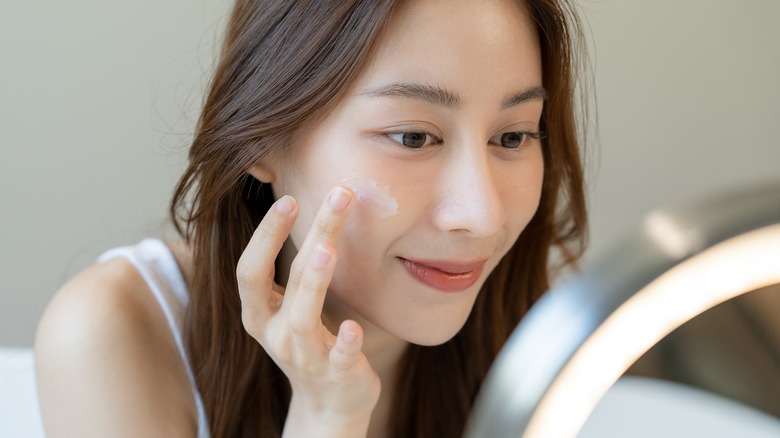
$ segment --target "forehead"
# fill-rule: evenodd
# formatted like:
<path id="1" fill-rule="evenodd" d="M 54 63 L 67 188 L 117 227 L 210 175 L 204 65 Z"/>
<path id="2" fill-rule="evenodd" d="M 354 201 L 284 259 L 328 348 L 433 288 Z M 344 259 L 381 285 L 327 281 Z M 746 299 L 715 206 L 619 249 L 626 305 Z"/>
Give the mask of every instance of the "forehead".
<path id="1" fill-rule="evenodd" d="M 393 82 L 411 82 L 424 83 L 454 90 L 466 101 L 490 98 L 500 99 L 509 91 L 541 85 L 541 65 L 538 39 L 534 22 L 521 2 L 510 0 L 413 0 L 399 5 L 379 40 L 365 70 L 354 86 L 355 92 Z"/>

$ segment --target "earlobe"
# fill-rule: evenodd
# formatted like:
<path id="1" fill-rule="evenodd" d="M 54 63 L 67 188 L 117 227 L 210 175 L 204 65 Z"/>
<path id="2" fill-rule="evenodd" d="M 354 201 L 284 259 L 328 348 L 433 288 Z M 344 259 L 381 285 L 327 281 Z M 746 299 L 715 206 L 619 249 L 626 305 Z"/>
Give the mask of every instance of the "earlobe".
<path id="1" fill-rule="evenodd" d="M 259 181 L 265 183 L 271 183 L 275 182 L 275 172 L 271 168 L 264 164 L 256 164 L 249 169 L 249 174 Z"/>

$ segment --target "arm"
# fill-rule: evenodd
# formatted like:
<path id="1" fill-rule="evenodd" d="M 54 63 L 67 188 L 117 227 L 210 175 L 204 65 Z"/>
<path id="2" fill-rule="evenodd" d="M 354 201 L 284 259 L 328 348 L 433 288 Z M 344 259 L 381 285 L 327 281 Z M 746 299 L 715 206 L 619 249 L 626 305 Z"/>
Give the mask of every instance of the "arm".
<path id="1" fill-rule="evenodd" d="M 38 329 L 35 345 L 37 386 L 45 429 L 47 437 L 156 437 L 195 436 L 196 424 L 194 402 L 187 378 L 161 310 L 134 268 L 126 260 L 116 259 L 89 268 L 71 280 L 57 293 L 45 312 Z"/>

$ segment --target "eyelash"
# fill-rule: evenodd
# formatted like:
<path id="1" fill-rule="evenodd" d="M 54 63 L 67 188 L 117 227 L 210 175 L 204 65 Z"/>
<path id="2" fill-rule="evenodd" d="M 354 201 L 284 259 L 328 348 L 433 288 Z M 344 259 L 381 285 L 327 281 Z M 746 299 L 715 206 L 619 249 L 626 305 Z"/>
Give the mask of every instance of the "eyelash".
<path id="1" fill-rule="evenodd" d="M 396 132 L 384 134 L 389 138 L 405 148 L 412 149 L 421 149 L 427 146 L 429 142 L 426 140 L 424 144 L 418 147 L 404 145 L 404 136 L 409 135 L 420 135 L 434 139 L 434 144 L 439 144 L 443 141 L 438 137 L 428 132 L 422 131 L 407 131 L 405 132 Z M 496 144 L 493 139 L 498 136 L 502 136 L 510 134 L 519 135 L 523 136 L 522 140 L 516 147 L 511 147 L 501 146 L 510 150 L 515 150 L 519 149 L 530 139 L 541 139 L 545 137 L 545 133 L 538 131 L 511 131 L 498 134 L 495 136 L 491 137 L 491 143 Z"/>

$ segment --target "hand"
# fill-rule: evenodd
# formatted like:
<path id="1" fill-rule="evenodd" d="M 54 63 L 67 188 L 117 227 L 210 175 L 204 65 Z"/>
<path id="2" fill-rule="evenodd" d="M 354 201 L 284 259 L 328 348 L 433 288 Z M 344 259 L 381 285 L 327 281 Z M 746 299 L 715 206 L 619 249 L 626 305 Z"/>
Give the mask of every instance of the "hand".
<path id="1" fill-rule="evenodd" d="M 292 263 L 286 290 L 274 282 L 274 262 L 297 217 L 297 204 L 290 195 L 280 198 L 262 220 L 238 262 L 237 277 L 242 304 L 242 321 L 247 332 L 256 339 L 290 380 L 293 393 L 284 436 L 365 436 L 372 411 L 378 400 L 380 391 L 379 378 L 362 352 L 363 333 L 359 323 L 349 320 L 343 321 L 335 337 L 323 324 L 321 317 L 325 295 L 335 268 L 337 257 L 334 247 L 349 214 L 355 196 L 349 189 L 338 187 L 329 193 L 297 255 Z"/>

